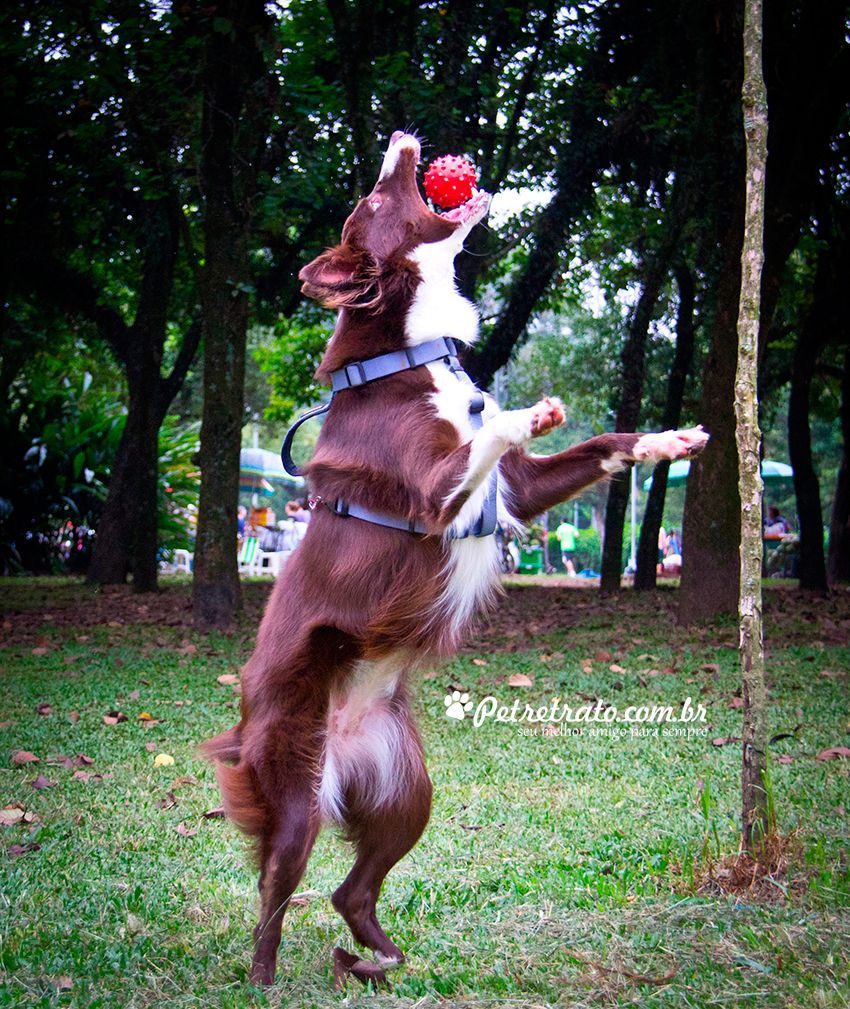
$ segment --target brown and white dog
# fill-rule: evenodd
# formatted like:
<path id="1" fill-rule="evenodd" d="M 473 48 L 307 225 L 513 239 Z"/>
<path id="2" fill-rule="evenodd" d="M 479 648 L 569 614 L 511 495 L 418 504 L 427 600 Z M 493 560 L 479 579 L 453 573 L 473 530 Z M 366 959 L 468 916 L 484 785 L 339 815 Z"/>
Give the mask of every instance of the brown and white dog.
<path id="1" fill-rule="evenodd" d="M 449 351 L 420 365 L 416 354 L 446 337 L 468 344 L 477 337 L 477 310 L 456 291 L 453 263 L 469 231 L 486 215 L 491 198 L 484 191 L 442 216 L 428 210 L 417 188 L 418 140 L 400 132 L 392 136 L 374 191 L 360 201 L 343 228 L 342 242 L 302 269 L 303 291 L 340 313 L 318 373 L 337 387 L 315 453 L 306 470 L 315 508 L 308 533 L 278 580 L 260 628 L 256 649 L 243 671 L 240 724 L 203 745 L 215 763 L 227 813 L 257 844 L 262 912 L 254 934 L 253 982 L 272 983 L 283 915 L 323 823 L 340 825 L 356 847 L 355 865 L 331 898 L 358 943 L 371 949 L 379 967 L 401 963 L 404 955 L 378 924 L 375 905 L 385 876 L 419 839 L 430 815 L 431 786 L 408 700 L 410 678 L 425 660 L 454 651 L 475 613 L 490 606 L 499 592 L 499 553 L 493 535 L 459 537 L 473 525 L 494 493 L 499 522 L 515 528 L 634 461 L 685 458 L 700 450 L 708 437 L 701 429 L 655 434 L 605 434 L 552 457 L 532 457 L 524 451 L 531 440 L 564 422 L 561 404 L 548 398 L 530 409 L 502 412 L 488 398 L 478 425 L 470 407 L 478 394 Z M 408 358 L 402 369 L 370 380 L 360 361 Z"/>

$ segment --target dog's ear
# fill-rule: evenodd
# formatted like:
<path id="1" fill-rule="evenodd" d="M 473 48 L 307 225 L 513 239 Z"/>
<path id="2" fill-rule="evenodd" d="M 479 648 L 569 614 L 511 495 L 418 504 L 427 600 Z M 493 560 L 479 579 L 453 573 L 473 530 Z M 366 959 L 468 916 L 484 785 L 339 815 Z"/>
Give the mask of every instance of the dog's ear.
<path id="1" fill-rule="evenodd" d="M 299 271 L 299 278 L 302 282 L 302 292 L 307 296 L 319 301 L 328 308 L 372 308 L 380 299 L 380 267 L 368 252 L 343 244 L 327 251 Z"/>

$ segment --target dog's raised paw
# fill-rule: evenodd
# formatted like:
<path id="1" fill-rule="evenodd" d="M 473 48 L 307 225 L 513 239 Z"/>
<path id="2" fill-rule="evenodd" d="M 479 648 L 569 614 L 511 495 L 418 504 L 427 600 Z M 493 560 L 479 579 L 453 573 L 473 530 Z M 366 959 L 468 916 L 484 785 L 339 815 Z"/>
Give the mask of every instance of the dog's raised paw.
<path id="1" fill-rule="evenodd" d="M 704 448 L 709 439 L 709 434 L 700 426 L 695 428 L 682 430 L 673 430 L 661 433 L 646 434 L 635 444 L 633 452 L 634 459 L 639 462 L 685 459 L 695 456 Z"/>
<path id="2" fill-rule="evenodd" d="M 533 407 L 532 437 L 538 437 L 545 434 L 564 423 L 565 417 L 563 405 L 558 398 L 546 398 Z"/>

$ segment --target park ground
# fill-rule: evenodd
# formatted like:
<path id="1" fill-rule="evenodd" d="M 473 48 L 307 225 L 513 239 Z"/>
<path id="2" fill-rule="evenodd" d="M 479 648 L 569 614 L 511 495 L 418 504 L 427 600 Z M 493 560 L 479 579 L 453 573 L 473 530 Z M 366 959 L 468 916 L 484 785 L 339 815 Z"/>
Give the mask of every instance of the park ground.
<path id="1" fill-rule="evenodd" d="M 284 926 L 276 986 L 251 1001 L 247 981 L 257 884 L 240 834 L 221 816 L 214 774 L 197 756 L 196 745 L 238 719 L 239 669 L 250 653 L 269 582 L 245 582 L 245 611 L 231 633 L 200 637 L 191 629 L 191 584 L 175 576 L 153 595 L 134 595 L 125 587 L 98 590 L 69 579 L 3 579 L 0 588 L 0 1007 L 334 1006 L 593 1007 L 845 1007 L 850 1005 L 850 893 L 848 823 L 850 752 L 850 596 L 845 590 L 825 599 L 806 599 L 791 582 L 765 588 L 766 673 L 769 689 L 770 791 L 779 832 L 765 870 L 739 857 L 741 700 L 736 620 L 694 629 L 676 625 L 677 588 L 602 600 L 595 586 L 545 578 L 512 580 L 496 619 L 484 624 L 458 658 L 427 669 L 413 696 L 436 789 L 431 823 L 418 846 L 390 873 L 379 907 L 383 925 L 408 955 L 390 990 L 374 993 L 353 981 L 335 991 L 331 955 L 334 946 L 355 947 L 328 899 L 350 865 L 350 852 L 332 832 L 323 833 Z M 519 721 L 526 705 L 552 713 L 557 704 L 599 713 L 595 722 Z M 691 722 L 602 721 L 611 710 L 695 712 Z M 475 719 L 492 708 L 505 716 Z"/>

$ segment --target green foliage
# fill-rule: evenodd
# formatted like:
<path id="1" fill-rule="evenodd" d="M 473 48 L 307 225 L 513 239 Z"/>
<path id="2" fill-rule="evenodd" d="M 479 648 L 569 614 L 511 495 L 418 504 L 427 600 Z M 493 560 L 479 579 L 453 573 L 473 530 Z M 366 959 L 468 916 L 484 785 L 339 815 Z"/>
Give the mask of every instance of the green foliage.
<path id="1" fill-rule="evenodd" d="M 196 514 L 200 477 L 195 459 L 200 443 L 200 423 L 181 425 L 176 418 L 167 416 L 159 433 L 158 530 L 158 542 L 161 556 L 171 560 L 176 549 L 194 549 L 194 521 Z"/>
<path id="2" fill-rule="evenodd" d="M 0 411 L 0 437 L 4 445 L 0 490 L 0 561 L 4 570 L 48 571 L 65 564 L 77 571 L 87 563 L 92 531 L 96 527 L 125 418 L 108 389 L 94 387 L 90 372 L 63 374 L 68 360 L 46 345 L 32 358 L 26 359 L 26 367 L 15 372 L 10 386 L 4 389 L 4 409 Z M 8 335 L 4 342 L 3 366 L 14 370 L 14 335 Z"/>
<path id="3" fill-rule="evenodd" d="M 292 321 L 281 320 L 275 328 L 273 341 L 269 344 L 257 346 L 253 351 L 253 355 L 270 385 L 269 405 L 265 410 L 266 419 L 287 423 L 291 420 L 297 407 L 307 407 L 317 402 L 325 389 L 313 378 L 330 335 L 328 327 L 320 322 L 311 322 L 300 318 Z"/>

